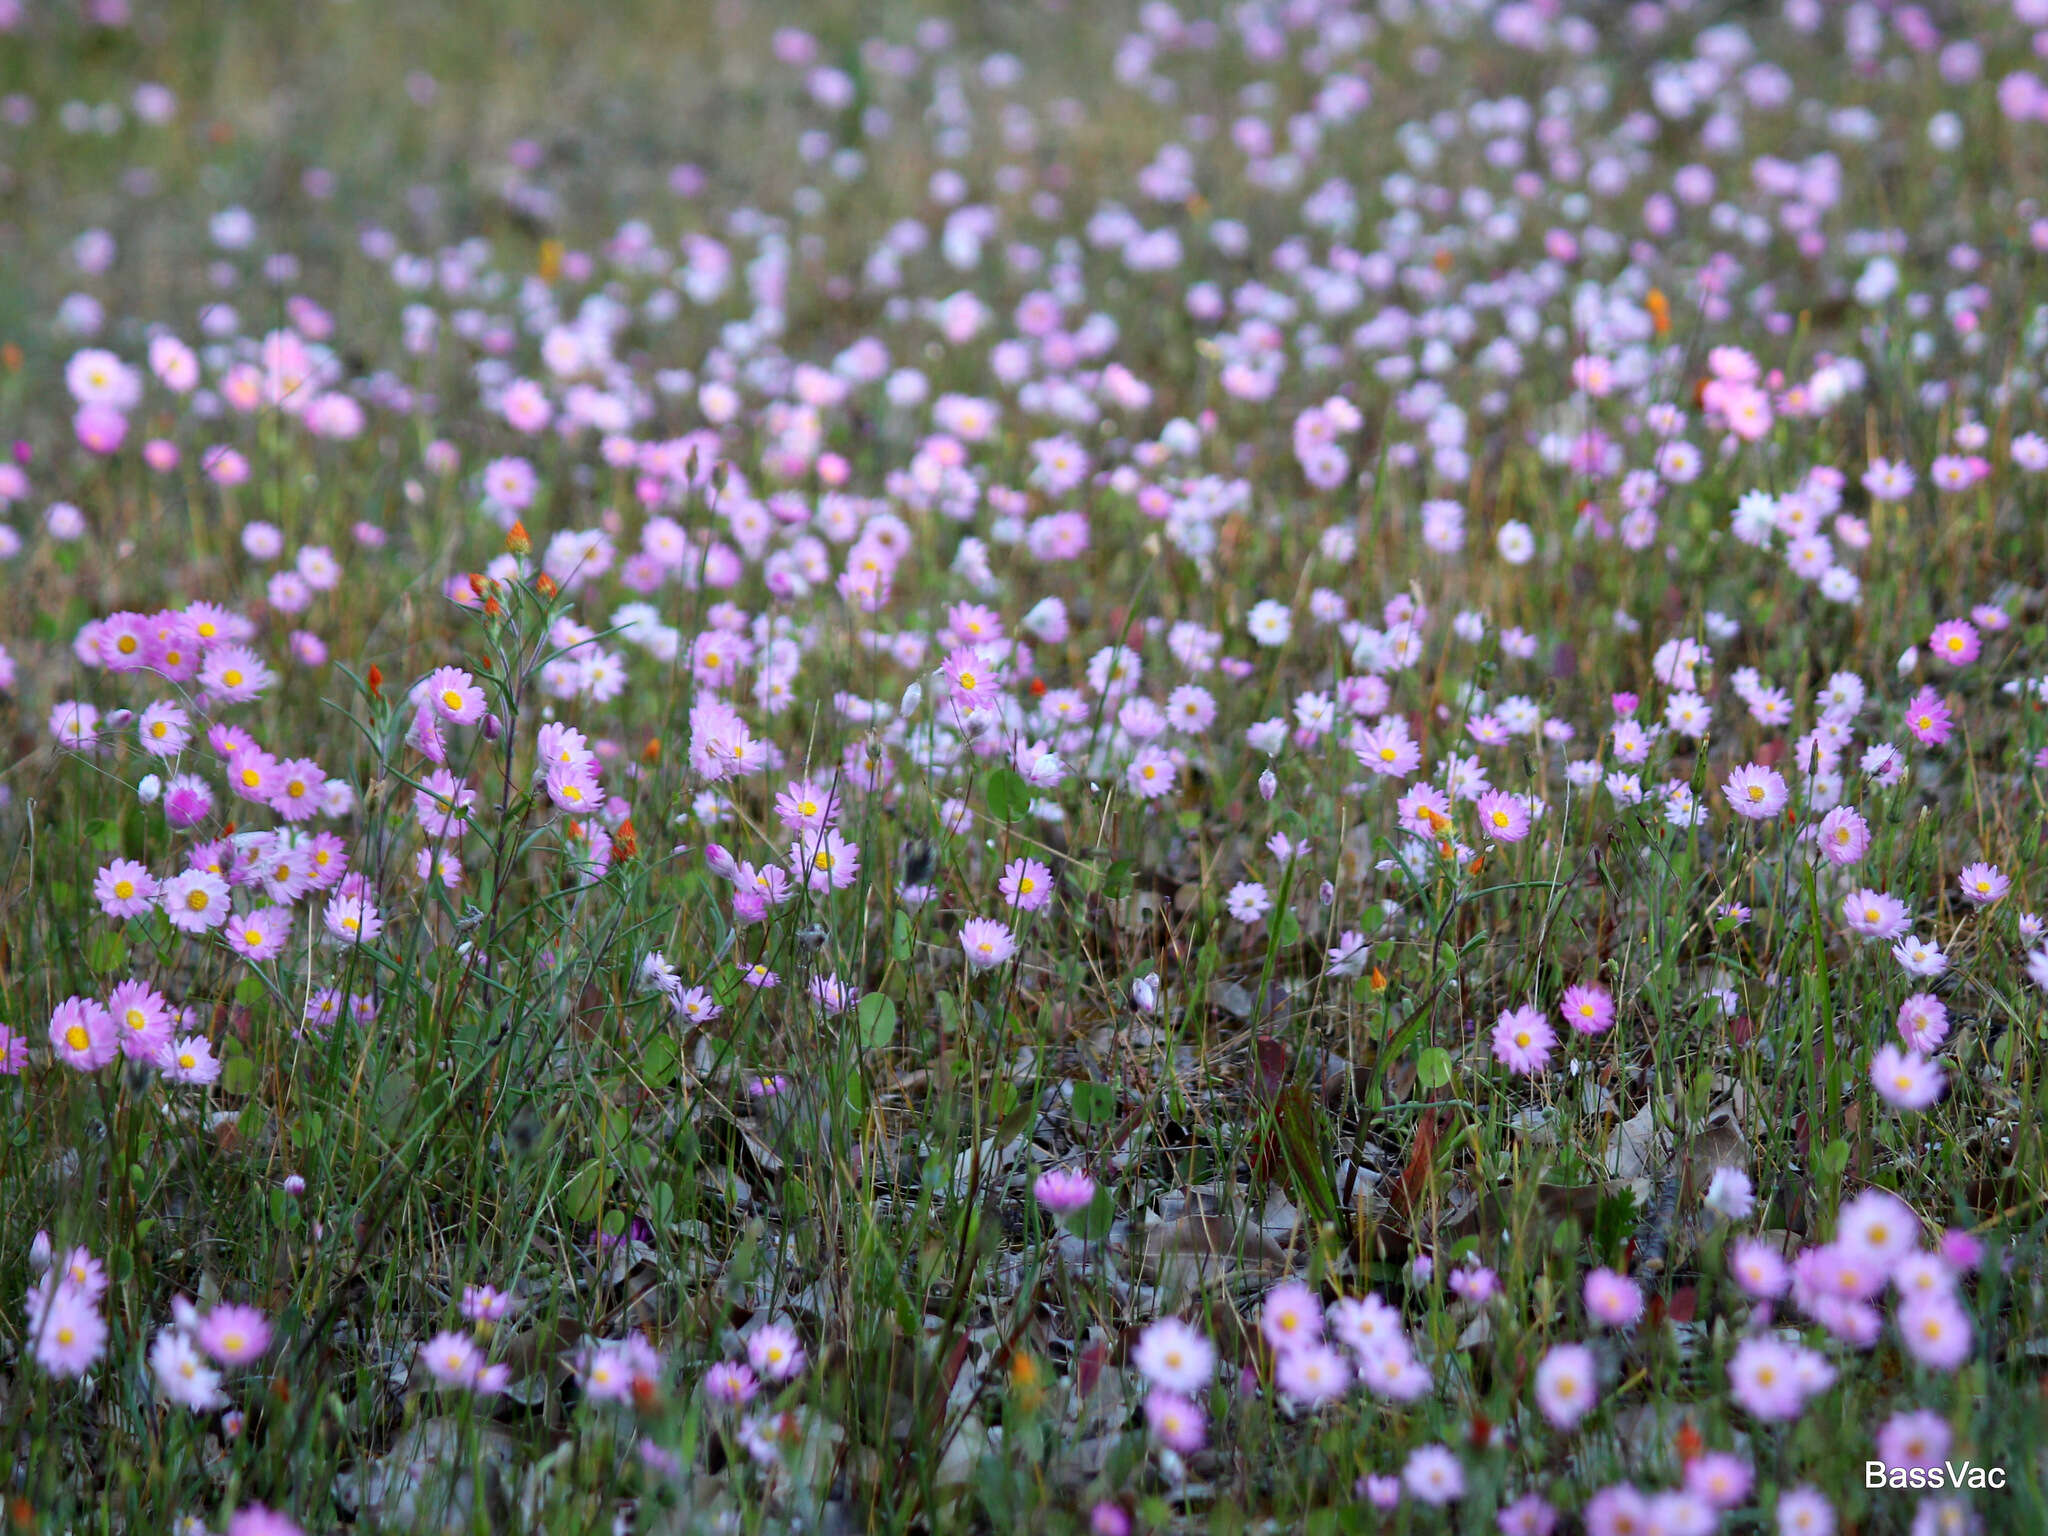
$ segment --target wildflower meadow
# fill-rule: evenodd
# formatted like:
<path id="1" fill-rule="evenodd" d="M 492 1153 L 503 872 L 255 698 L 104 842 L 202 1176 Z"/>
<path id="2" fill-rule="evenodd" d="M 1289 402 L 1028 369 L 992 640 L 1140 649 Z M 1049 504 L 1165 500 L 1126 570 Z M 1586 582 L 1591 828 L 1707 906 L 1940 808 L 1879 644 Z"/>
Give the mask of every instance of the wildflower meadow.
<path id="1" fill-rule="evenodd" d="M 0 0 L 0 1526 L 23 1533 L 1368 1533 L 1528 1536 L 1974 1536 L 2048 1529 L 2048 0 L 633 0 L 569 7 L 524 0 Z"/>

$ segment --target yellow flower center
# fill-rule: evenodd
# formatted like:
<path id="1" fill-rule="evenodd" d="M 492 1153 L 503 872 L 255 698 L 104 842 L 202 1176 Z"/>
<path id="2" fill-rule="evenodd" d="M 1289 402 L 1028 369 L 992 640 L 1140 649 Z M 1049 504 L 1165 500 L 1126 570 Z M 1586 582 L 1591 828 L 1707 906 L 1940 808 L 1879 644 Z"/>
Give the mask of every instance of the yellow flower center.
<path id="1" fill-rule="evenodd" d="M 74 1052 L 82 1053 L 87 1050 L 90 1044 L 89 1034 L 82 1025 L 73 1024 L 67 1029 L 65 1037 L 68 1048 Z"/>
<path id="2" fill-rule="evenodd" d="M 135 893 L 135 887 L 132 881 L 123 879 L 115 882 L 114 887 L 114 893 L 118 899 L 125 900 L 132 898 Z"/>

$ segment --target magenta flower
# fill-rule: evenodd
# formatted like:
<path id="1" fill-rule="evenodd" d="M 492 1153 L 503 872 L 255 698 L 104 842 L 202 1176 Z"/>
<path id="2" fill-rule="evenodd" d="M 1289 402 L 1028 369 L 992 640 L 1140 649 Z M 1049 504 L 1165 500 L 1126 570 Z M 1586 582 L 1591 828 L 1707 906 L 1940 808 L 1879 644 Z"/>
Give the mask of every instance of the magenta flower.
<path id="1" fill-rule="evenodd" d="M 1206 1415 L 1196 1403 L 1175 1393 L 1156 1388 L 1146 1398 L 1144 1406 L 1148 1427 L 1154 1439 L 1166 1447 L 1184 1455 L 1200 1451 L 1206 1440 Z"/>
<path id="2" fill-rule="evenodd" d="M 1545 1070 L 1557 1037 L 1540 1010 L 1529 1004 L 1502 1013 L 1492 1031 L 1491 1039 L 1494 1058 L 1511 1072 L 1520 1075 L 1535 1075 Z"/>
<path id="3" fill-rule="evenodd" d="M 1198 1330 L 1175 1316 L 1159 1318 L 1145 1328 L 1132 1352 L 1131 1362 L 1155 1388 L 1191 1396 L 1206 1389 L 1213 1377 L 1217 1359 L 1214 1345 Z"/>
<path id="4" fill-rule="evenodd" d="M 704 1378 L 704 1392 L 713 1402 L 731 1406 L 742 1406 L 751 1401 L 759 1390 L 759 1384 L 751 1369 L 747 1365 L 737 1362 L 721 1362 L 709 1368 Z"/>
<path id="5" fill-rule="evenodd" d="M 1312 1407 L 1340 1399 L 1349 1389 L 1354 1378 L 1351 1364 L 1342 1353 L 1316 1339 L 1279 1351 L 1275 1367 L 1275 1382 L 1283 1394 L 1302 1405 Z"/>
<path id="6" fill-rule="evenodd" d="M 58 1059 L 79 1071 L 94 1072 L 112 1060 L 119 1051 L 118 1033 L 112 1017 L 97 1000 L 73 995 L 60 1003 L 53 1012 L 49 1028 L 49 1039 Z"/>
<path id="7" fill-rule="evenodd" d="M 1906 706 L 1905 721 L 1908 732 L 1922 744 L 1938 747 L 1945 744 L 1952 733 L 1952 716 L 1949 706 L 1931 687 L 1922 687 Z"/>
<path id="8" fill-rule="evenodd" d="M 1476 805 L 1481 831 L 1491 840 L 1502 843 L 1516 843 L 1527 837 L 1531 823 L 1529 812 L 1521 797 L 1499 790 L 1489 790 L 1479 796 Z"/>
<path id="9" fill-rule="evenodd" d="M 1925 1057 L 1916 1052 L 1886 1044 L 1878 1047 L 1872 1056 L 1871 1080 L 1881 1098 L 1895 1108 L 1911 1111 L 1925 1110 L 1939 1100 L 1945 1089 L 1945 1081 L 1939 1069 Z"/>
<path id="10" fill-rule="evenodd" d="M 1753 764 L 1734 769 L 1722 786 L 1724 795 L 1736 814 L 1751 820 L 1765 820 L 1778 814 L 1789 801 L 1789 790 L 1783 777 L 1773 769 Z"/>
<path id="11" fill-rule="evenodd" d="M 483 717 L 486 706 L 486 696 L 468 672 L 454 667 L 441 667 L 428 676 L 424 685 L 425 696 L 437 713 L 450 723 L 462 725 L 474 724 Z"/>
<path id="12" fill-rule="evenodd" d="M 159 883 L 144 864 L 131 860 L 117 859 L 102 867 L 95 878 L 94 896 L 106 916 L 123 920 L 140 916 L 152 909 L 159 891 Z"/>
<path id="13" fill-rule="evenodd" d="M 1454 1453 L 1444 1445 L 1434 1444 L 1420 1447 L 1411 1452 L 1402 1470 L 1402 1483 L 1409 1494 L 1424 1503 L 1440 1507 L 1464 1496 L 1465 1482 L 1462 1467 Z"/>
<path id="14" fill-rule="evenodd" d="M 56 1378 L 74 1378 L 84 1375 L 103 1353 L 107 1338 L 107 1327 L 90 1297 L 78 1287 L 68 1283 L 51 1284 L 47 1276 L 41 1289 L 30 1294 L 31 1326 L 36 1362 Z"/>
<path id="15" fill-rule="evenodd" d="M 1560 1014 L 1567 1025 L 1580 1034 L 1596 1037 L 1612 1027 L 1616 1014 L 1614 1002 L 1607 989 L 1595 983 L 1580 983 L 1566 989 L 1560 1004 Z"/>
<path id="16" fill-rule="evenodd" d="M 969 968 L 975 971 L 986 971 L 1006 963 L 1017 951 L 1016 941 L 1009 927 L 995 919 L 977 918 L 968 921 L 962 928 L 960 940 Z"/>
<path id="17" fill-rule="evenodd" d="M 1950 1294 L 1917 1296 L 1901 1304 L 1896 1320 L 1904 1348 L 1918 1363 L 1948 1373 L 1960 1367 L 1972 1352 L 1973 1334 L 1969 1317 Z"/>
<path id="18" fill-rule="evenodd" d="M 1633 1327 L 1642 1317 L 1645 1304 L 1640 1286 L 1632 1280 L 1606 1267 L 1599 1267 L 1588 1273 L 1584 1289 L 1585 1304 L 1590 1315 L 1606 1326 L 1618 1328 Z"/>
<path id="19" fill-rule="evenodd" d="M 1854 809 L 1846 806 L 1836 806 L 1821 819 L 1816 832 L 1817 846 L 1824 860 L 1838 866 L 1850 866 L 1860 861 L 1870 845 L 1871 835 L 1867 821 Z"/>
<path id="20" fill-rule="evenodd" d="M 1041 910 L 1050 902 L 1053 891 L 1053 877 L 1048 867 L 1035 859 L 1020 858 L 1007 865 L 997 889 L 1015 909 L 1028 912 Z"/>
<path id="21" fill-rule="evenodd" d="M 1538 1407 L 1551 1424 L 1561 1429 L 1572 1428 L 1597 1401 L 1597 1364 L 1591 1350 L 1580 1344 L 1559 1344 L 1548 1351 L 1535 1372 L 1534 1387 Z"/>
<path id="22" fill-rule="evenodd" d="M 1996 902 L 2010 890 L 2011 881 L 1994 865 L 1982 861 L 1965 866 L 1958 877 L 1962 898 L 1972 906 L 1985 906 Z"/>
<path id="23" fill-rule="evenodd" d="M 170 1040 L 174 1016 L 162 994 L 140 980 L 127 980 L 116 985 L 106 1002 L 107 1013 L 113 1021 L 122 1054 L 134 1059 L 153 1063 Z"/>
<path id="24" fill-rule="evenodd" d="M 1268 1294 L 1262 1308 L 1260 1322 L 1261 1331 L 1271 1347 L 1280 1354 L 1321 1342 L 1323 1328 L 1323 1312 L 1319 1298 L 1308 1286 L 1297 1281 L 1287 1281 L 1275 1286 Z"/>
<path id="25" fill-rule="evenodd" d="M 1039 1175 L 1033 1185 L 1033 1196 L 1039 1203 L 1058 1216 L 1073 1215 L 1087 1208 L 1094 1198 L 1097 1186 L 1092 1177 L 1079 1170 L 1049 1169 Z"/>
<path id="26" fill-rule="evenodd" d="M 1952 619 L 1935 626 L 1929 640 L 1929 649 L 1936 658 L 1953 667 L 1959 668 L 1967 666 L 1977 660 L 1981 651 L 1981 639 L 1976 626 L 1966 620 Z"/>
<path id="27" fill-rule="evenodd" d="M 1126 771 L 1126 782 L 1131 791 L 1143 800 L 1156 800 L 1171 792 L 1178 782 L 1178 769 L 1171 754 L 1162 748 L 1147 745 L 1134 755 Z"/>
<path id="28" fill-rule="evenodd" d="M 758 1327 L 747 1340 L 748 1363 L 762 1380 L 779 1383 L 791 1380 L 803 1371 L 806 1361 L 805 1351 L 794 1329 L 783 1323 L 771 1322 Z"/>
<path id="29" fill-rule="evenodd" d="M 260 1358 L 269 1348 L 272 1336 L 270 1325 L 261 1311 L 245 1305 L 221 1304 L 211 1309 L 197 1330 L 197 1342 L 208 1355 L 224 1366 L 244 1365 Z"/>
<path id="30" fill-rule="evenodd" d="M 163 882 L 159 893 L 160 905 L 174 928 L 188 934 L 199 934 L 221 926 L 230 916 L 228 885 L 219 875 L 205 870 L 187 870 Z"/>
<path id="31" fill-rule="evenodd" d="M 290 935 L 292 920 L 289 910 L 275 906 L 264 906 L 230 920 L 226 926 L 227 941 L 231 949 L 250 962 L 270 961 L 283 952 Z"/>

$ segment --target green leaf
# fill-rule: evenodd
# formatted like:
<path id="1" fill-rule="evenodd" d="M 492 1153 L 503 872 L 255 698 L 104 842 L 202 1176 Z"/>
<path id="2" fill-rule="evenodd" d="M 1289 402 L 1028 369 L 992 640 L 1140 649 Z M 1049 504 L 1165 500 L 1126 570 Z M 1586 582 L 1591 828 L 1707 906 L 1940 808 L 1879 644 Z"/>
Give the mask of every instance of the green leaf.
<path id="1" fill-rule="evenodd" d="M 885 1047 L 893 1040 L 897 1022 L 897 1010 L 893 999 L 882 993 L 868 993 L 861 998 L 857 1006 L 857 1040 L 862 1049 L 873 1050 Z"/>
<path id="2" fill-rule="evenodd" d="M 607 1105 L 598 1114 L 595 1127 L 597 1145 L 604 1155 L 610 1157 L 618 1155 L 627 1143 L 631 1134 L 631 1116 L 621 1105 Z"/>
<path id="3" fill-rule="evenodd" d="M 1453 1076 L 1453 1063 L 1448 1051 L 1440 1047 L 1431 1047 L 1421 1051 L 1417 1065 L 1417 1083 L 1425 1089 L 1436 1089 L 1448 1085 Z"/>
<path id="4" fill-rule="evenodd" d="M 640 1075 L 649 1087 L 663 1087 L 674 1078 L 678 1064 L 678 1050 L 675 1040 L 665 1032 L 655 1036 L 649 1041 L 640 1065 Z"/>
<path id="5" fill-rule="evenodd" d="M 255 1062 L 246 1055 L 229 1059 L 224 1064 L 219 1083 L 223 1092 L 240 1096 L 251 1094 L 256 1088 L 258 1074 Z"/>
<path id="6" fill-rule="evenodd" d="M 103 930 L 92 937 L 87 946 L 86 961 L 91 970 L 101 973 L 110 973 L 125 968 L 129 952 L 125 938 L 119 931 Z"/>
<path id="7" fill-rule="evenodd" d="M 899 909 L 893 916 L 890 958 L 896 962 L 907 963 L 914 958 L 914 928 L 909 914 Z"/>
<path id="8" fill-rule="evenodd" d="M 649 1217 L 656 1227 L 666 1227 L 675 1219 L 678 1208 L 677 1196 L 673 1185 L 665 1181 L 654 1184 L 649 1196 Z"/>
<path id="9" fill-rule="evenodd" d="M 1102 895 L 1109 900 L 1119 900 L 1131 894 L 1133 863 L 1130 859 L 1121 859 L 1114 862 L 1105 873 L 1102 886 Z"/>
<path id="10" fill-rule="evenodd" d="M 1606 1261 L 1618 1255 L 1638 1223 L 1633 1191 L 1623 1189 L 1616 1194 L 1601 1197 L 1596 1207 L 1593 1225 L 1592 1243 L 1596 1255 Z"/>
<path id="11" fill-rule="evenodd" d="M 244 1006 L 252 1006 L 263 998 L 265 990 L 261 979 L 253 974 L 240 979 L 235 986 L 233 994 L 235 1002 Z"/>
<path id="12" fill-rule="evenodd" d="M 1849 1160 L 1851 1150 L 1847 1139 L 1836 1138 L 1818 1151 L 1815 1157 L 1816 1168 L 1826 1179 L 1838 1178 L 1844 1171 Z"/>
<path id="13" fill-rule="evenodd" d="M 1069 1218 L 1067 1224 L 1076 1235 L 1088 1241 L 1101 1241 L 1107 1237 L 1115 1221 L 1115 1202 L 1107 1185 L 1098 1187 L 1089 1205 Z"/>
<path id="14" fill-rule="evenodd" d="M 1114 1118 L 1117 1104 L 1117 1093 L 1112 1085 L 1091 1081 L 1078 1081 L 1074 1086 L 1072 1101 L 1072 1116 L 1080 1124 L 1107 1124 Z"/>
<path id="15" fill-rule="evenodd" d="M 562 1212 L 566 1219 L 579 1225 L 586 1225 L 595 1221 L 600 1213 L 609 1185 L 609 1174 L 602 1161 L 594 1159 L 583 1165 L 564 1187 L 560 1197 Z"/>
<path id="16" fill-rule="evenodd" d="M 1005 766 L 992 770 L 986 781 L 985 791 L 990 813 L 999 820 L 1006 822 L 1018 820 L 1028 811 L 1032 796 L 1030 788 L 1016 769 Z"/>

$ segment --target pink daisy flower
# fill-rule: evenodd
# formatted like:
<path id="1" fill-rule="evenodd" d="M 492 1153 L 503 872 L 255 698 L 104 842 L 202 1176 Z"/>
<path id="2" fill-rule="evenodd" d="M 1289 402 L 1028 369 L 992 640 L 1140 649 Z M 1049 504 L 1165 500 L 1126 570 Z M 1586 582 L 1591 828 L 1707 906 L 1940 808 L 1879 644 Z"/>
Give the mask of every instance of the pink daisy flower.
<path id="1" fill-rule="evenodd" d="M 88 1072 L 95 1071 L 114 1059 L 119 1050 L 119 1037 L 112 1016 L 97 1000 L 73 995 L 60 1003 L 53 1012 L 48 1033 L 49 1040 L 58 1059 L 77 1070 Z"/>
<path id="2" fill-rule="evenodd" d="M 964 924 L 959 938 L 969 967 L 976 971 L 987 971 L 1005 963 L 1017 952 L 1015 938 L 1008 926 L 994 919 L 975 918 Z"/>
<path id="3" fill-rule="evenodd" d="M 141 916 L 154 907 L 160 884 L 146 866 L 136 861 L 120 859 L 103 866 L 95 877 L 94 896 L 106 916 L 123 920 Z"/>
<path id="4" fill-rule="evenodd" d="M 1580 983 L 1566 989 L 1560 1004 L 1560 1013 L 1565 1023 L 1578 1033 L 1591 1036 L 1602 1034 L 1614 1024 L 1615 1006 L 1611 995 L 1606 988 L 1594 983 Z"/>
<path id="5" fill-rule="evenodd" d="M 1606 1267 L 1601 1267 L 1589 1272 L 1585 1283 L 1584 1296 L 1587 1310 L 1596 1320 L 1610 1327 L 1625 1328 L 1634 1326 L 1644 1314 L 1644 1300 L 1640 1286 L 1630 1279 Z"/>
<path id="6" fill-rule="evenodd" d="M 1015 908 L 1021 911 L 1032 912 L 1043 909 L 1051 899 L 1053 888 L 1053 877 L 1048 867 L 1039 861 L 1021 858 L 1007 866 L 998 886 L 999 892 Z"/>
<path id="7" fill-rule="evenodd" d="M 270 961 L 283 952 L 290 936 L 291 916 L 289 910 L 275 906 L 262 906 L 246 914 L 233 917 L 226 925 L 226 937 L 230 948 L 250 962 Z"/>
<path id="8" fill-rule="evenodd" d="M 1750 763 L 1732 771 L 1722 787 L 1724 795 L 1735 812 L 1746 819 L 1765 820 L 1779 813 L 1789 800 L 1789 791 L 1784 778 L 1773 769 Z"/>
<path id="9" fill-rule="evenodd" d="M 1535 1075 L 1545 1070 L 1557 1037 L 1540 1010 L 1533 1006 L 1525 1005 L 1501 1014 L 1491 1034 L 1494 1058 L 1510 1071 L 1519 1075 Z"/>
<path id="10" fill-rule="evenodd" d="M 1935 626 L 1929 640 L 1929 649 L 1937 659 L 1953 667 L 1961 668 L 1974 662 L 1981 654 L 1981 639 L 1976 626 L 1966 620 L 1952 619 Z"/>
<path id="11" fill-rule="evenodd" d="M 224 1366 L 244 1365 L 259 1358 L 270 1348 L 271 1328 L 263 1313 L 253 1307 L 231 1304 L 220 1304 L 212 1308 L 197 1330 L 196 1340 L 208 1355 Z"/>

